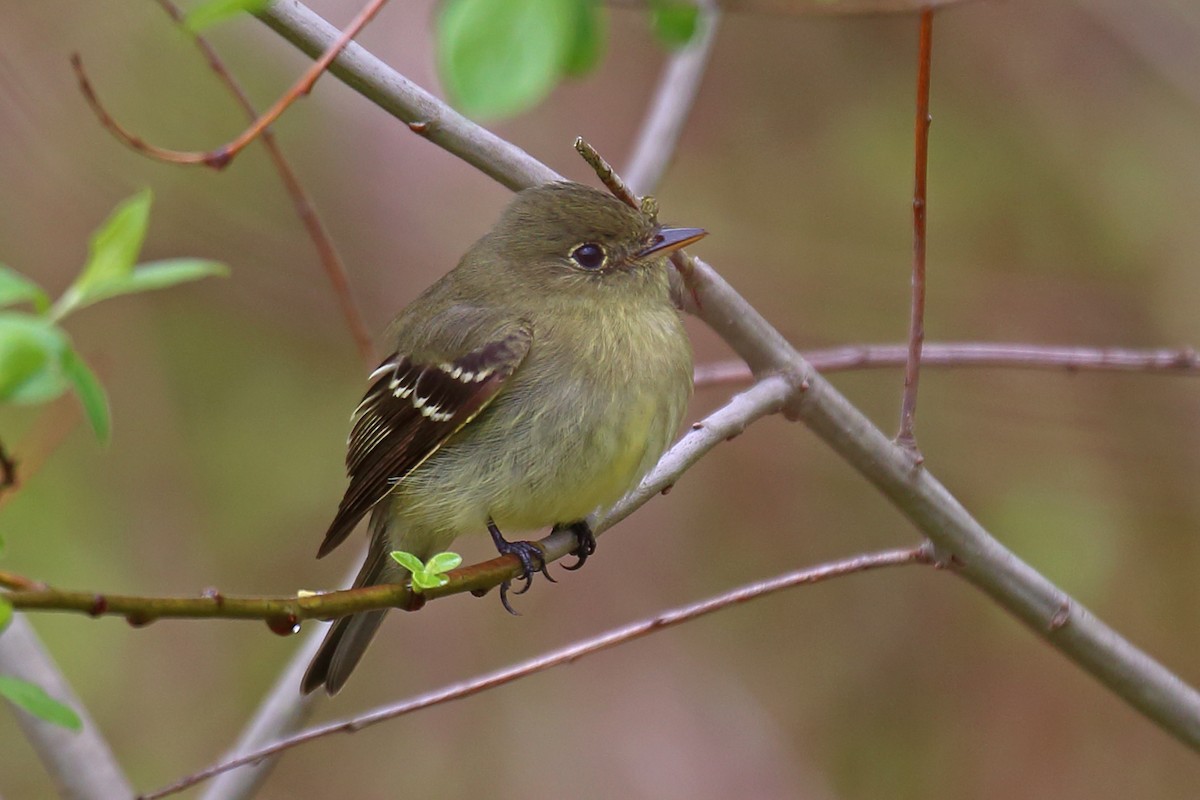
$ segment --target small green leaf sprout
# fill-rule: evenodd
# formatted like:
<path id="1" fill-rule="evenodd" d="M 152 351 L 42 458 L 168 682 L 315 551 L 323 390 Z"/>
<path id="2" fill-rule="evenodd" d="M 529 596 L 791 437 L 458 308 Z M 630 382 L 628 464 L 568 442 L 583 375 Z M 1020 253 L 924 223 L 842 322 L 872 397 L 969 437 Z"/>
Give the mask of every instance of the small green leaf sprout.
<path id="1" fill-rule="evenodd" d="M 426 563 L 413 554 L 403 551 L 393 551 L 390 556 L 412 574 L 412 586 L 417 590 L 437 588 L 446 585 L 449 579 L 443 574 L 456 568 L 462 563 L 462 558 L 459 554 L 451 552 L 442 552 L 434 555 Z"/>

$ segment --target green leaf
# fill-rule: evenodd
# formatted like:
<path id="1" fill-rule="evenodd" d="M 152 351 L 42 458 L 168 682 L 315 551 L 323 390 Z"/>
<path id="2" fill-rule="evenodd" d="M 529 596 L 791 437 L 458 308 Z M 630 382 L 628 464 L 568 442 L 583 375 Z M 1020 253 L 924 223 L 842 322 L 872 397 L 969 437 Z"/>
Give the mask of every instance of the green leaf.
<path id="1" fill-rule="evenodd" d="M 13 615 L 13 607 L 10 601 L 6 598 L 0 596 L 0 632 L 6 629 L 12 621 Z"/>
<path id="2" fill-rule="evenodd" d="M 130 275 L 144 241 L 152 198 L 151 191 L 147 188 L 120 204 L 109 217 L 94 233 L 90 242 L 88 260 L 77 279 L 58 301 L 50 315 L 55 319 L 59 319 L 71 311 L 94 302 L 104 295 L 96 290 L 100 287 L 121 281 Z"/>
<path id="3" fill-rule="evenodd" d="M 227 276 L 230 272 L 225 265 L 211 260 L 180 258 L 139 264 L 130 274 L 95 284 L 90 291 L 89 303 L 119 295 L 153 290 L 170 287 L 177 284 L 212 276 Z"/>
<path id="4" fill-rule="evenodd" d="M 565 74 L 574 77 L 580 77 L 594 70 L 601 60 L 605 49 L 607 37 L 607 12 L 597 0 L 573 0 L 573 34 L 569 40 L 562 69 Z"/>
<path id="5" fill-rule="evenodd" d="M 111 419 L 107 395 L 100 381 L 78 354 L 72 349 L 68 347 L 61 355 L 60 361 L 63 374 L 72 384 L 98 440 L 105 445 L 109 441 L 111 430 Z"/>
<path id="6" fill-rule="evenodd" d="M 263 9 L 269 4 L 270 0 L 208 0 L 187 13 L 183 24 L 194 33 L 244 12 L 254 13 Z"/>
<path id="7" fill-rule="evenodd" d="M 49 305 L 49 299 L 45 292 L 36 284 L 14 270 L 0 263 L 0 307 L 26 302 L 31 302 L 38 312 L 44 313 Z"/>
<path id="8" fill-rule="evenodd" d="M 60 395 L 68 386 L 61 364 L 62 355 L 70 349 L 69 341 L 63 332 L 44 318 L 16 312 L 0 313 L 0 403 L 33 404 L 46 402 Z"/>
<path id="9" fill-rule="evenodd" d="M 426 567 L 427 571 L 435 574 L 439 574 L 447 572 L 456 568 L 462 563 L 462 559 L 461 555 L 451 552 L 442 552 L 431 557 L 427 563 Z"/>
<path id="10" fill-rule="evenodd" d="M 651 24 L 655 34 L 663 43 L 672 48 L 679 48 L 690 42 L 695 35 L 698 27 L 699 9 L 697 5 L 679 0 L 651 0 Z"/>
<path id="11" fill-rule="evenodd" d="M 427 589 L 440 587 L 448 583 L 449 579 L 439 573 L 456 568 L 462 561 L 461 556 L 455 553 L 447 552 L 439 553 L 431 557 L 427 564 L 413 554 L 403 551 L 392 551 L 390 556 L 411 573 L 413 587 L 417 589 Z"/>
<path id="12" fill-rule="evenodd" d="M 42 720 L 76 731 L 82 730 L 82 722 L 78 715 L 69 707 L 51 697 L 40 687 L 35 684 L 4 674 L 0 679 L 0 694 L 14 704 Z"/>
<path id="13" fill-rule="evenodd" d="M 393 551 L 390 555 L 398 563 L 414 575 L 425 570 L 425 565 L 419 558 L 412 554 L 404 551 Z"/>
<path id="14" fill-rule="evenodd" d="M 577 0 L 446 0 L 436 23 L 436 45 L 439 70 L 444 85 L 451 99 L 467 113 L 479 117 L 511 116 L 531 107 L 545 97 L 557 82 L 567 60 L 567 51 L 576 37 L 573 25 L 578 13 Z"/>

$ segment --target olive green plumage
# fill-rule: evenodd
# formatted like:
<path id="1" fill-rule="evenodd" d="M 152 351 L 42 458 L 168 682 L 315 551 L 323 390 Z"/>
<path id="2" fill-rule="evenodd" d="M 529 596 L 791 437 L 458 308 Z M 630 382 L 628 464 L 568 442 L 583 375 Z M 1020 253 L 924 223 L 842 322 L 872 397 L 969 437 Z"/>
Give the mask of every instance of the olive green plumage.
<path id="1" fill-rule="evenodd" d="M 372 549 L 354 585 L 404 581 L 408 575 L 387 553 L 403 549 L 424 559 L 447 548 L 462 533 L 487 530 L 489 520 L 507 534 L 580 521 L 595 510 L 608 507 L 639 482 L 667 448 L 682 419 L 692 389 L 691 347 L 669 295 L 668 252 L 704 235 L 700 230 L 661 228 L 653 218 L 599 191 L 577 184 L 557 182 L 519 192 L 493 229 L 470 248 L 456 268 L 432 285 L 398 316 L 389 333 L 397 353 L 372 374 L 372 388 L 355 414 L 347 461 L 351 482 L 320 554 L 339 544 L 369 509 Z M 356 615 L 335 623 L 303 682 L 305 692 L 323 684 L 331 694 L 341 688 L 383 618 L 383 611 Z"/>

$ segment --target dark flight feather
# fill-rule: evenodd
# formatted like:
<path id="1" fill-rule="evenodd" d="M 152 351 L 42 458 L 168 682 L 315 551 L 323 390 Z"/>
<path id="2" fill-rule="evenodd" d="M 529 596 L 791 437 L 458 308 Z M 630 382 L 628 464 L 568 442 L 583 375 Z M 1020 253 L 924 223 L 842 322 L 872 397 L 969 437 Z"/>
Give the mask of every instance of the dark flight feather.
<path id="1" fill-rule="evenodd" d="M 532 334 L 522 326 L 506 336 L 478 348 L 451 362 L 416 363 L 403 353 L 392 356 L 370 375 L 374 382 L 353 415 L 346 462 L 350 481 L 337 513 L 319 549 L 320 558 L 341 544 L 366 513 L 389 493 L 395 485 L 437 451 L 448 438 L 478 415 L 494 398 L 528 352 Z"/>

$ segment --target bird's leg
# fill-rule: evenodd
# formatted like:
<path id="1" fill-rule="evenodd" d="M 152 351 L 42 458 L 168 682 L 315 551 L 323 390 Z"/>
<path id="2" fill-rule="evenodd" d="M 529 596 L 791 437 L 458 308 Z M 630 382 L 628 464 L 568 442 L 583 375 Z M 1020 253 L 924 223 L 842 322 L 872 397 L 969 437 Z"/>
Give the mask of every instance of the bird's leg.
<path id="1" fill-rule="evenodd" d="M 577 541 L 577 547 L 570 553 L 579 559 L 572 565 L 562 565 L 566 570 L 577 570 L 582 567 L 588 558 L 595 553 L 596 547 L 595 536 L 586 519 L 577 522 L 560 524 L 553 527 L 555 532 L 565 529 L 569 530 L 575 534 Z"/>
<path id="2" fill-rule="evenodd" d="M 488 519 L 488 529 L 497 550 L 501 555 L 515 555 L 522 565 L 522 571 L 518 578 L 525 580 L 525 585 L 514 594 L 521 594 L 530 589 L 534 572 L 540 572 L 551 582 L 556 582 L 548 572 L 543 552 L 537 544 L 529 541 L 520 541 L 510 542 L 505 539 L 493 520 Z M 507 580 L 500 585 L 500 598 L 505 609 L 515 615 L 519 615 L 511 606 L 507 597 L 511 582 Z"/>

